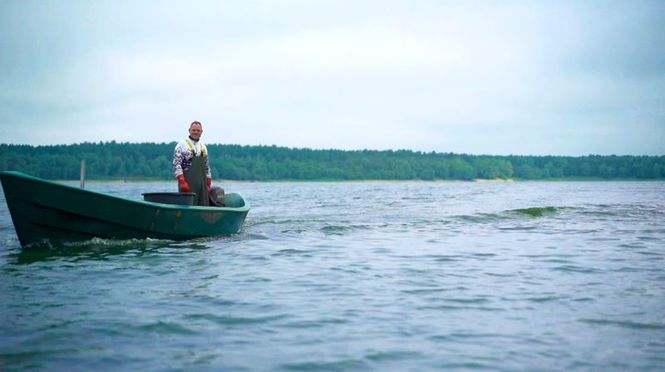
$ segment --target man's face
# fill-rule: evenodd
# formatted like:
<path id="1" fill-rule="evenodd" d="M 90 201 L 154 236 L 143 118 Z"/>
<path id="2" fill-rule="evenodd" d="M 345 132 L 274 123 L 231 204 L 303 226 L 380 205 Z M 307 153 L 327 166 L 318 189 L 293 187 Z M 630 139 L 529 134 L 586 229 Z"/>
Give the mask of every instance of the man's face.
<path id="1" fill-rule="evenodd" d="M 197 141 L 199 140 L 202 133 L 202 129 L 201 125 L 195 124 L 190 127 L 189 132 L 190 137 Z"/>

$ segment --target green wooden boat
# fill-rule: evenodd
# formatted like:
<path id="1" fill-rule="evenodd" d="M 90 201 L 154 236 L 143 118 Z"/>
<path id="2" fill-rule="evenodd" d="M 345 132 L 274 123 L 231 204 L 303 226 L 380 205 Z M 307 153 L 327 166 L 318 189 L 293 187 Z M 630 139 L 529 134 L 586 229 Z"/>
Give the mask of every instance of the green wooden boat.
<path id="1" fill-rule="evenodd" d="M 64 242 L 86 241 L 92 238 L 117 239 L 142 239 L 149 238 L 179 240 L 234 234 L 240 231 L 250 207 L 239 194 L 227 193 L 225 199 L 226 207 L 209 207 L 165 204 L 124 198 L 87 190 L 41 179 L 17 171 L 2 171 L 0 177 L 8 207 L 20 242 L 22 246 L 48 241 L 56 244 Z"/>

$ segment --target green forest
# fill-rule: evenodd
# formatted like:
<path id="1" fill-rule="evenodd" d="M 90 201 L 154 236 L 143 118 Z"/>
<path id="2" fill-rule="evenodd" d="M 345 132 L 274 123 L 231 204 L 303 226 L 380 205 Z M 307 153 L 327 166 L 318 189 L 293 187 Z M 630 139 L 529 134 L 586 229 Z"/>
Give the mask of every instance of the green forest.
<path id="1" fill-rule="evenodd" d="M 607 156 L 593 155 L 577 157 L 563 156 L 501 156 L 427 152 L 404 150 L 320 150 L 271 146 L 249 146 L 218 144 L 208 146 L 213 177 L 217 179 L 264 181 L 273 180 L 444 180 L 511 179 L 535 180 L 560 179 L 665 179 L 665 156 Z M 86 161 L 86 179 L 173 179 L 171 161 L 175 143 L 119 143 L 107 142 L 44 146 L 0 144 L 0 170 L 16 170 L 47 179 L 79 179 L 81 159 Z"/>

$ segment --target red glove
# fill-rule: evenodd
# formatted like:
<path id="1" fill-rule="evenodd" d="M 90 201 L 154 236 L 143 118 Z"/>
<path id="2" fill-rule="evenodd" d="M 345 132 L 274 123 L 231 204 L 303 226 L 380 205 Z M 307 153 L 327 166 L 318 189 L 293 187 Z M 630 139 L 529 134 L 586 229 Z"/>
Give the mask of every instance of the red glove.
<path id="1" fill-rule="evenodd" d="M 184 175 L 178 175 L 177 177 L 179 189 L 180 192 L 190 192 L 190 187 L 187 181 L 185 180 Z"/>
<path id="2" fill-rule="evenodd" d="M 211 190 L 211 186 L 212 180 L 210 177 L 207 177 L 207 187 L 209 194 Z"/>

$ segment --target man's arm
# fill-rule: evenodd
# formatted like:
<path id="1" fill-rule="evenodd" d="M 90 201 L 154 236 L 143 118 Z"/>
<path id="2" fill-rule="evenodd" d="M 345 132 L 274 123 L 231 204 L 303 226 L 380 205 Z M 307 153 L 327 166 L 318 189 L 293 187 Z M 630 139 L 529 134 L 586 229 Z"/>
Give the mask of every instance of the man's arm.
<path id="1" fill-rule="evenodd" d="M 176 178 L 180 175 L 183 175 L 183 172 L 182 165 L 185 155 L 182 150 L 181 145 L 180 147 L 178 143 L 175 148 L 174 153 L 172 164 L 174 175 Z"/>

